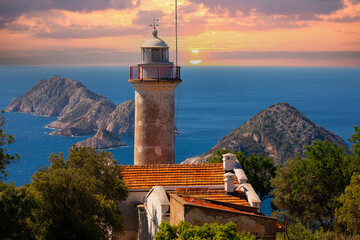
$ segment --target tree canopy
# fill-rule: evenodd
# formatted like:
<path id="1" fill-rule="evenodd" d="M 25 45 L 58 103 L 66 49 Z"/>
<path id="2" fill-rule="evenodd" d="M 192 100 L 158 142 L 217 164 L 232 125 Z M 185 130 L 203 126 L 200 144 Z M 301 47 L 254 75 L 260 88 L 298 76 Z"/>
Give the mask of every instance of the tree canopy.
<path id="1" fill-rule="evenodd" d="M 357 185 L 357 177 L 360 171 L 359 145 L 360 135 L 360 131 L 359 127 L 355 127 L 355 132 L 349 140 L 353 143 L 351 152 L 347 152 L 342 146 L 337 146 L 327 141 L 316 141 L 311 145 L 306 147 L 306 158 L 301 158 L 297 156 L 289 160 L 280 168 L 276 171 L 276 176 L 271 182 L 274 188 L 273 193 L 275 197 L 273 200 L 274 205 L 281 210 L 285 210 L 288 216 L 288 220 L 295 224 L 300 224 L 307 227 L 312 230 L 317 230 L 322 229 L 326 231 L 331 230 L 338 231 L 338 222 L 346 225 L 348 229 L 348 233 L 354 233 L 354 227 L 348 221 L 350 218 L 352 222 L 360 222 L 360 218 L 354 210 L 354 215 L 344 214 L 350 209 L 358 207 L 357 203 L 359 198 L 354 203 L 351 199 L 360 194 Z M 338 216 L 339 220 L 337 223 L 336 216 Z"/>
<path id="2" fill-rule="evenodd" d="M 339 201 L 342 205 L 337 210 L 336 214 L 339 223 L 344 225 L 348 233 L 355 234 L 360 234 L 360 173 L 353 175 L 351 179 L 350 185 L 345 188 L 345 192 L 340 196 Z"/>
<path id="3" fill-rule="evenodd" d="M 276 168 L 270 158 L 260 155 L 251 155 L 247 157 L 240 151 L 235 154 L 242 168 L 247 176 L 249 182 L 253 187 L 259 196 L 262 201 L 269 196 L 273 188 L 272 187 L 270 181 L 275 176 Z M 209 159 L 209 163 L 222 163 L 222 155 L 231 152 L 231 150 L 217 150 L 214 155 L 216 155 Z"/>
<path id="4" fill-rule="evenodd" d="M 128 190 L 122 178 L 121 172 L 122 168 L 112 157 L 111 153 L 101 151 L 99 154 L 92 148 L 73 146 L 70 150 L 68 158 L 64 160 L 63 153 L 50 155 L 51 166 L 45 169 L 41 169 L 33 175 L 30 189 L 37 201 L 40 207 L 37 212 L 37 218 L 36 220 L 38 235 L 45 239 L 105 239 L 118 232 L 122 231 L 123 221 L 119 207 L 119 202 L 125 199 L 128 194 Z"/>
<path id="5" fill-rule="evenodd" d="M 337 199 L 343 191 L 345 187 L 350 181 L 347 168 L 347 154 L 345 150 L 342 146 L 336 146 L 327 141 L 317 141 L 312 145 L 306 147 L 306 158 L 300 158 L 289 160 L 285 163 L 284 167 L 278 170 L 275 177 L 272 181 L 274 188 L 273 194 L 275 195 L 274 204 L 279 208 L 286 209 L 294 216 L 298 218 L 303 222 L 312 225 L 319 225 L 326 228 L 330 227 L 333 222 L 335 209 L 337 206 Z"/>
<path id="6" fill-rule="evenodd" d="M 4 129 L 4 125 L 6 121 L 4 115 L 3 115 L 5 111 L 1 109 L 0 114 L 0 180 L 1 180 L 7 176 L 6 169 L 7 165 L 19 159 L 19 155 L 18 154 L 12 155 L 7 152 L 7 148 L 5 146 L 9 144 L 12 144 L 15 140 L 15 138 L 10 134 L 6 133 Z"/>
<path id="7" fill-rule="evenodd" d="M 18 188 L 12 183 L 8 184 L 0 182 L 0 239 L 21 239 L 28 240 L 35 239 L 31 223 L 35 221 L 34 211 L 37 207 L 37 203 L 33 197 L 27 193 L 27 188 L 25 187 Z"/>

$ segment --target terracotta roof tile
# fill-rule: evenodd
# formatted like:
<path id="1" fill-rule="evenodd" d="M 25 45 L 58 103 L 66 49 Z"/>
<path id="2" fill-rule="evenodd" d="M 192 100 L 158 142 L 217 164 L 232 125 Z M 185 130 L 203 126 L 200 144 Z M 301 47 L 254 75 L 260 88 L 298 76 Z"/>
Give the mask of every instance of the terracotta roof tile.
<path id="1" fill-rule="evenodd" d="M 125 181 L 131 189 L 149 189 L 156 185 L 167 186 L 195 186 L 224 185 L 224 173 L 223 166 L 220 162 L 219 164 L 167 164 L 145 165 L 124 165 L 123 176 Z M 236 179 L 234 184 L 237 184 Z"/>
<path id="2" fill-rule="evenodd" d="M 245 195 L 241 190 L 237 190 L 233 193 L 232 194 L 228 194 L 223 190 L 212 190 L 205 188 L 187 188 L 183 189 L 176 189 L 176 193 L 181 195 L 183 196 L 187 196 L 195 198 L 210 200 L 220 202 L 228 203 L 236 205 L 246 206 L 250 206 L 246 199 Z"/>
<path id="3" fill-rule="evenodd" d="M 210 208 L 221 210 L 224 210 L 238 213 L 249 214 L 255 215 L 255 213 L 246 211 L 242 211 L 238 209 L 222 205 L 213 203 L 205 200 L 186 196 L 181 196 L 182 199 L 189 203 L 205 207 Z"/>

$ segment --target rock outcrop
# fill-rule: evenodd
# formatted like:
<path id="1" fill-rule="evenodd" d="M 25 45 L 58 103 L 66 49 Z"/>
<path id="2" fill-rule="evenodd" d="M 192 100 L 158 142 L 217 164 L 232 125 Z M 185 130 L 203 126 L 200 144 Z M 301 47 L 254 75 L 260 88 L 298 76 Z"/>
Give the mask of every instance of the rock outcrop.
<path id="1" fill-rule="evenodd" d="M 347 144 L 338 136 L 317 125 L 302 114 L 294 107 L 286 103 L 278 103 L 267 108 L 254 116 L 240 127 L 234 130 L 229 134 L 220 140 L 211 150 L 206 153 L 196 157 L 187 159 L 182 163 L 197 163 L 206 162 L 209 157 L 212 157 L 214 152 L 218 149 L 229 149 L 234 152 L 241 151 L 246 155 L 257 154 L 268 156 L 277 164 L 285 161 L 296 153 L 300 153 L 300 156 L 304 156 L 305 146 L 309 145 L 316 140 L 327 140 L 338 145 L 342 145 L 348 148 Z"/>
<path id="2" fill-rule="evenodd" d="M 51 134 L 58 135 L 68 135 L 69 129 L 74 129 L 80 135 L 85 135 L 95 133 L 98 129 L 102 129 L 106 127 L 106 124 L 112 112 L 115 110 L 116 106 L 111 102 L 107 99 L 102 99 L 96 102 L 92 100 L 86 99 L 82 99 L 74 108 L 70 110 L 64 115 L 57 120 L 49 124 L 48 127 L 57 129 L 61 129 Z"/>
<path id="3" fill-rule="evenodd" d="M 125 134 L 134 134 L 135 110 L 135 101 L 134 100 L 130 100 L 123 103 L 116 107 L 116 108 L 110 115 L 107 121 L 106 122 L 106 129 L 111 132 L 122 135 Z"/>
<path id="4" fill-rule="evenodd" d="M 127 145 L 115 134 L 106 130 L 102 129 L 103 130 L 98 130 L 94 137 L 88 139 L 77 143 L 78 146 L 83 146 L 92 147 L 96 149 L 104 149 L 115 148 Z"/>

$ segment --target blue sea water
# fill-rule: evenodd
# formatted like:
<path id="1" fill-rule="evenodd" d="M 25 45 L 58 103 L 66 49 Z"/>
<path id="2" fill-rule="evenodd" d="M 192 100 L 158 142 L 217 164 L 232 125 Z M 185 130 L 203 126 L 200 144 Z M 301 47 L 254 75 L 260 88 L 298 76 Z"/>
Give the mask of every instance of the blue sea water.
<path id="1" fill-rule="evenodd" d="M 360 125 L 360 68 L 274 67 L 214 67 L 184 66 L 181 75 L 183 81 L 176 90 L 176 125 L 182 135 L 176 136 L 176 164 L 181 162 L 187 158 L 196 156 L 207 151 L 212 147 L 224 136 L 262 110 L 273 104 L 280 102 L 287 102 L 295 107 L 317 124 L 324 127 L 345 139 L 349 138 L 353 131 L 353 125 Z M 129 67 L 108 66 L 66 67 L 12 66 L 0 66 L 0 109 L 5 109 L 12 99 L 21 95 L 42 79 L 47 79 L 56 74 L 62 77 L 68 77 L 81 82 L 91 90 L 107 97 L 116 104 L 129 100 L 134 98 L 134 90 L 128 81 L 129 75 Z M 48 158 L 51 153 L 67 152 L 74 142 L 85 140 L 88 136 L 76 137 L 59 137 L 46 134 L 49 130 L 44 127 L 57 118 L 51 117 L 44 117 L 27 114 L 6 112 L 7 121 L 5 129 L 16 137 L 16 142 L 7 148 L 12 153 L 18 153 L 22 156 L 19 162 L 10 164 L 7 169 L 8 175 L 7 181 L 13 181 L 18 186 L 29 183 L 32 175 L 41 167 L 49 166 Z M 133 136 L 121 136 L 127 147 L 110 150 L 121 164 L 133 164 Z"/>

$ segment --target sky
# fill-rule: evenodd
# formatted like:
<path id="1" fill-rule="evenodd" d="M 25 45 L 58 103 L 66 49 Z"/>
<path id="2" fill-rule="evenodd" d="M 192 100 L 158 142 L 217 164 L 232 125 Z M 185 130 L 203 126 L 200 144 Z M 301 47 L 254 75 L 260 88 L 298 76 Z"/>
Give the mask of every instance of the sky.
<path id="1" fill-rule="evenodd" d="M 192 62 L 204 65 L 280 66 L 351 66 L 360 67 L 360 0 L 178 0 L 178 39 L 179 65 L 188 65 Z M 0 65 L 134 65 L 140 60 L 140 47 L 147 38 L 151 37 L 151 24 L 154 18 L 159 19 L 158 36 L 170 46 L 171 61 L 175 59 L 175 35 L 174 12 L 175 1 L 159 0 L 0 0 Z"/>

